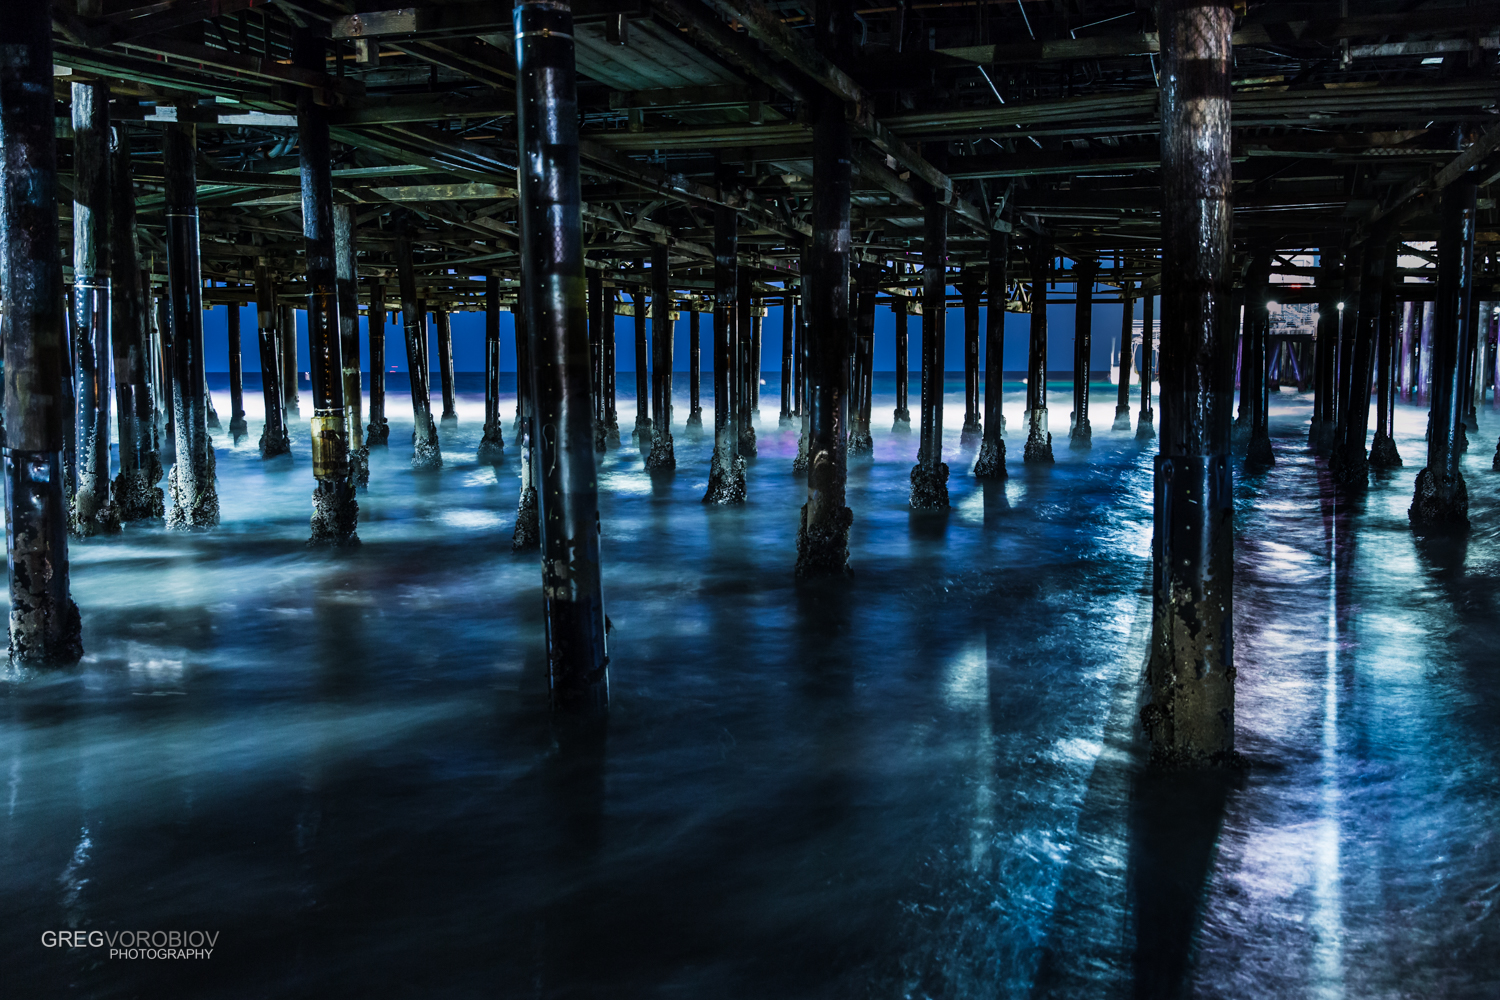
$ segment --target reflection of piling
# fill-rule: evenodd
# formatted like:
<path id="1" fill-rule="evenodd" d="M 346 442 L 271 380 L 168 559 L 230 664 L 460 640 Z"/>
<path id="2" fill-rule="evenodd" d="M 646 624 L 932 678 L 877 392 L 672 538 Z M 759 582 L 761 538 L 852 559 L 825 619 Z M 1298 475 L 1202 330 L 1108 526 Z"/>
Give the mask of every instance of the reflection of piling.
<path id="1" fill-rule="evenodd" d="M 97 82 L 72 83 L 73 162 L 74 168 L 73 241 L 74 284 L 72 304 L 76 341 L 72 359 L 76 384 L 76 491 L 72 497 L 70 527 L 79 536 L 120 531 L 120 516 L 111 496 L 110 399 L 111 312 L 110 196 L 108 86 Z"/>
<path id="2" fill-rule="evenodd" d="M 208 527 L 220 523 L 215 477 L 215 459 L 207 426 L 207 395 L 204 363 L 198 216 L 196 192 L 195 129 L 191 124 L 170 124 L 166 127 L 163 151 L 170 324 L 172 333 L 171 362 L 175 447 L 175 461 L 168 479 L 172 505 L 167 514 L 167 527 Z"/>
<path id="3" fill-rule="evenodd" d="M 998 479 L 1006 477 L 1003 409 L 1004 327 L 1008 288 L 1008 234 L 991 233 L 989 244 L 986 301 L 984 409 L 981 446 L 972 472 L 977 479 Z"/>
<path id="4" fill-rule="evenodd" d="M 0 179 L 4 194 L 6 237 L 0 245 L 0 289 L 6 308 L 4 346 L 5 461 L 10 593 L 9 635 L 12 660 L 22 664 L 70 664 L 81 658 L 80 618 L 69 592 L 69 566 L 63 468 L 65 413 L 58 389 L 69 378 L 57 205 L 57 180 L 52 68 L 52 26 L 50 5 L 22 3 L 7 10 L 0 36 L 5 44 L 5 81 L 0 87 L 0 144 L 7 166 Z"/>
<path id="5" fill-rule="evenodd" d="M 1469 314 L 1472 304 L 1471 286 L 1474 279 L 1474 242 L 1477 220 L 1475 172 L 1471 169 L 1443 190 L 1439 203 L 1440 223 L 1437 248 L 1437 284 L 1431 338 L 1431 372 L 1429 432 L 1427 463 L 1417 476 L 1414 500 L 1408 514 L 1416 529 L 1465 528 L 1469 525 L 1467 488 L 1460 468 L 1463 399 L 1460 358 L 1468 348 Z"/>
<path id="6" fill-rule="evenodd" d="M 1166 0 L 1161 4 L 1162 74 L 1162 219 L 1161 440 L 1156 462 L 1153 556 L 1153 629 L 1147 675 L 1151 699 L 1141 714 L 1157 764 L 1194 766 L 1233 762 L 1234 671 L 1232 629 L 1233 524 L 1230 429 L 1233 394 L 1233 329 L 1224 313 L 1230 301 L 1230 39 L 1234 17 L 1231 5 L 1192 0 Z"/>
<path id="7" fill-rule="evenodd" d="M 517 46 L 518 136 L 521 144 L 520 195 L 522 286 L 533 391 L 534 473 L 540 498 L 542 565 L 551 700 L 555 709 L 598 712 L 608 705 L 607 652 L 601 582 L 597 483 L 590 400 L 578 143 L 571 11 L 548 1 L 525 0 L 514 9 Z"/>

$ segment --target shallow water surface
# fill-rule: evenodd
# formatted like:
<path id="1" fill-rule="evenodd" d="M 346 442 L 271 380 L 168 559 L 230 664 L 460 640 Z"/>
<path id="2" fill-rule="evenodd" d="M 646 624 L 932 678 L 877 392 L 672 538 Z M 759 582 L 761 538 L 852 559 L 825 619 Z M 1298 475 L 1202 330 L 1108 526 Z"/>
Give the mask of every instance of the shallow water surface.
<path id="1" fill-rule="evenodd" d="M 1337 494 L 1304 445 L 1310 397 L 1283 395 L 1274 402 L 1275 469 L 1237 483 L 1238 743 L 1253 765 L 1240 775 L 1146 776 L 1136 718 L 1147 628 L 1153 446 L 1112 430 L 1114 387 L 1095 387 L 1092 451 L 1067 449 L 1068 387 L 1053 385 L 1054 467 L 1021 465 L 1021 385 L 1007 386 L 1009 480 L 979 485 L 959 447 L 963 381 L 950 376 L 944 427 L 952 510 L 916 513 L 906 507 L 916 436 L 890 433 L 893 382 L 877 380 L 875 458 L 850 468 L 851 581 L 799 586 L 791 575 L 804 482 L 790 472 L 797 432 L 777 426 L 777 396 L 765 394 L 744 507 L 703 506 L 710 441 L 688 436 L 680 380 L 675 475 L 650 478 L 630 437 L 635 401 L 621 393 L 622 447 L 603 457 L 600 480 L 613 707 L 603 732 L 552 724 L 545 709 L 538 559 L 509 549 L 518 481 L 508 396 L 504 465 L 476 464 L 483 399 L 465 391 L 436 475 L 407 469 L 411 421 L 404 379 L 390 384 L 391 448 L 374 453 L 354 552 L 305 549 L 311 490 L 306 423 L 294 426 L 294 459 L 262 464 L 254 451 L 259 393 L 247 394 L 253 439 L 233 448 L 217 434 L 222 527 L 188 535 L 146 526 L 72 545 L 73 591 L 84 616 L 87 659 L 74 671 L 6 674 L 0 685 L 0 766 L 5 778 L 0 874 L 5 996 L 264 997 L 1492 997 L 1500 993 L 1497 622 L 1497 518 L 1488 413 L 1467 465 L 1475 528 L 1467 541 L 1417 540 L 1405 525 L 1426 415 L 1403 406 L 1396 438 L 1407 464 L 1355 499 Z M 107 948 L 44 948 L 44 930 L 218 931 L 211 959 L 111 959 Z"/>

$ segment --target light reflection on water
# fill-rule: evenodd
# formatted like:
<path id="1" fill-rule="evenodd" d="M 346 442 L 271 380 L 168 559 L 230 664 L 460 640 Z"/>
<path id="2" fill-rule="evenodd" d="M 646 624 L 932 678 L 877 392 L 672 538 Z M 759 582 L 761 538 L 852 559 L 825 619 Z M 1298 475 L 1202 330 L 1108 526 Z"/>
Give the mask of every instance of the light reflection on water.
<path id="1" fill-rule="evenodd" d="M 797 585 L 790 576 L 804 482 L 790 473 L 796 430 L 776 427 L 777 397 L 767 392 L 743 509 L 701 505 L 710 441 L 676 429 L 677 474 L 650 478 L 628 439 L 634 401 L 621 397 L 624 446 L 602 458 L 600 484 L 615 707 L 603 738 L 547 725 L 536 555 L 509 551 L 518 482 L 512 396 L 504 400 L 506 462 L 496 470 L 474 463 L 483 403 L 462 376 L 458 427 L 440 429 L 447 466 L 435 476 L 411 473 L 404 383 L 390 386 L 391 449 L 374 453 L 356 552 L 307 551 L 307 428 L 294 426 L 295 459 L 263 466 L 253 452 L 259 394 L 247 394 L 253 438 L 218 455 L 224 527 L 188 536 L 145 527 L 72 546 L 89 657 L 77 671 L 5 677 L 0 742 L 7 778 L 0 884 L 8 973 L 27 995 L 130 996 L 391 995 L 609 996 L 1127 996 L 1179 985 L 1198 997 L 1395 996 L 1413 981 L 1419 995 L 1493 996 L 1500 847 L 1495 837 L 1494 512 L 1486 446 L 1468 460 L 1477 532 L 1465 548 L 1414 542 L 1404 523 L 1424 426 L 1416 409 L 1402 409 L 1397 440 L 1409 464 L 1356 500 L 1338 498 L 1302 447 L 1308 399 L 1276 399 L 1277 468 L 1237 486 L 1239 735 L 1253 768 L 1237 781 L 1143 780 L 1135 720 L 1148 623 L 1152 448 L 1111 430 L 1113 390 L 1096 387 L 1094 450 L 1075 454 L 1058 433 L 1050 470 L 1020 464 L 1020 384 L 1008 386 L 1010 479 L 979 485 L 958 449 L 962 381 L 949 379 L 944 427 L 953 511 L 915 514 L 904 506 L 917 437 L 890 434 L 891 381 L 877 379 L 876 459 L 850 468 L 852 581 L 840 587 Z M 224 932 L 210 964 L 124 963 L 36 946 L 44 928 L 205 928 Z M 1066 427 L 1067 386 L 1055 384 L 1053 425 Z"/>

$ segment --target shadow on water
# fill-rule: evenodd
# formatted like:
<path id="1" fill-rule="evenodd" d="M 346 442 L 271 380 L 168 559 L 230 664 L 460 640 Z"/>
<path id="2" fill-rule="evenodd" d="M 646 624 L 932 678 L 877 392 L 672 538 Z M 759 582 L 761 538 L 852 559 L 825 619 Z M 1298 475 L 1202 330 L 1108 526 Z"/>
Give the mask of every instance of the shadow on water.
<path id="1" fill-rule="evenodd" d="M 992 529 L 1000 527 L 1012 510 L 1006 490 L 1007 479 L 984 480 L 980 485 L 983 498 L 983 523 L 985 528 Z"/>
<path id="2" fill-rule="evenodd" d="M 1132 996 L 1140 1000 L 1174 1000 L 1185 995 L 1191 958 L 1217 842 L 1230 797 L 1244 783 L 1240 771 L 1157 772 L 1147 770 L 1137 776 L 1132 786 L 1129 822 L 1129 888 L 1135 937 Z"/>

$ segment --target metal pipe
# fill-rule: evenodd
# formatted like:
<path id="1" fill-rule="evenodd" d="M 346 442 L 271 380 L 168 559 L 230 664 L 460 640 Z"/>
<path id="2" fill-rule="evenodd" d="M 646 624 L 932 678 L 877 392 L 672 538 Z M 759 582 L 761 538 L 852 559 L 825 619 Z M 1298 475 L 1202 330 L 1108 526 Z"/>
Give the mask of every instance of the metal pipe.
<path id="1" fill-rule="evenodd" d="M 284 314 L 275 301 L 273 278 L 263 261 L 257 261 L 254 272 L 260 359 L 265 417 L 259 446 L 261 457 L 267 459 L 290 454 L 289 437 L 284 417 L 281 377 L 280 324 Z"/>
<path id="2" fill-rule="evenodd" d="M 0 297 L 5 305 L 4 367 L 5 491 L 9 553 L 9 650 L 13 662 L 25 665 L 64 665 L 77 662 L 82 654 L 79 611 L 70 596 L 66 501 L 63 468 L 66 415 L 58 389 L 69 378 L 58 218 L 51 5 L 24 3 L 7 10 L 0 23 L 0 152 L 4 213 L 0 244 Z"/>
<path id="3" fill-rule="evenodd" d="M 909 392 L 909 303 L 904 295 L 893 295 L 891 307 L 894 315 L 895 331 L 895 366 L 896 400 L 892 433 L 910 433 Z M 899 281 L 905 269 L 905 263 L 898 260 L 895 264 L 895 278 Z"/>
<path id="4" fill-rule="evenodd" d="M 1462 365 L 1460 361 L 1467 349 L 1471 302 L 1470 290 L 1474 280 L 1474 245 L 1477 223 L 1477 172 L 1471 169 L 1445 188 L 1440 195 L 1436 295 L 1432 311 L 1430 408 L 1427 462 L 1418 475 L 1409 520 L 1417 530 L 1463 529 L 1469 526 L 1467 487 L 1461 470 L 1463 407 Z"/>
<path id="5" fill-rule="evenodd" d="M 1251 402 L 1249 436 L 1245 461 L 1246 471 L 1262 471 L 1274 465 L 1275 461 L 1268 428 L 1269 389 L 1270 385 L 1268 347 L 1270 318 L 1269 309 L 1271 290 L 1270 280 L 1273 251 L 1269 245 L 1261 244 L 1253 252 L 1246 282 L 1244 331 L 1249 345 L 1250 368 L 1242 371 L 1241 396 L 1242 403 L 1248 394 Z"/>
<path id="6" fill-rule="evenodd" d="M 673 384 L 672 376 L 673 332 L 671 316 L 672 302 L 668 253 L 666 244 L 655 244 L 652 249 L 652 320 L 651 337 L 652 359 L 652 424 L 651 449 L 646 459 L 646 468 L 653 470 L 670 470 L 676 467 L 673 438 L 671 433 L 672 413 L 671 401 Z"/>
<path id="7" fill-rule="evenodd" d="M 140 265 L 130 149 L 123 125 L 114 127 L 112 139 L 112 193 L 111 252 L 113 275 L 112 324 L 119 448 L 119 472 L 111 490 L 122 522 L 164 516 L 163 490 L 155 484 L 164 476 L 157 445 L 156 408 L 150 375 L 151 355 L 148 333 L 150 303 L 147 295 L 148 283 Z"/>
<path id="8" fill-rule="evenodd" d="M 780 404 L 778 426 L 782 427 L 791 426 L 793 411 L 793 382 L 794 364 L 793 360 L 794 340 L 794 306 L 791 290 L 791 282 L 787 281 L 783 283 L 787 294 L 783 300 L 780 378 Z"/>
<path id="9" fill-rule="evenodd" d="M 1122 322 L 1118 371 L 1118 388 L 1116 413 L 1111 429 L 1129 431 L 1131 427 L 1129 397 L 1129 389 L 1134 357 L 1133 334 L 1134 304 L 1133 283 L 1128 280 L 1121 283 L 1122 305 Z"/>
<path id="10" fill-rule="evenodd" d="M 1052 246 L 1044 240 L 1035 240 L 1031 247 L 1030 267 L 1032 284 L 1027 384 L 1027 409 L 1028 435 L 1022 458 L 1027 463 L 1053 463 L 1052 436 L 1048 429 L 1046 384 L 1047 374 L 1047 321 L 1046 306 L 1047 284 L 1052 258 Z"/>
<path id="11" fill-rule="evenodd" d="M 607 440 L 604 395 L 603 303 L 604 294 L 602 273 L 597 268 L 586 271 L 586 285 L 589 343 L 591 413 L 594 447 L 598 455 L 607 452 Z M 495 363 L 498 370 L 498 344 L 497 340 Z"/>
<path id="12" fill-rule="evenodd" d="M 1155 351 L 1155 292 L 1149 292 L 1144 296 L 1143 314 L 1141 369 L 1141 403 L 1137 426 L 1137 440 L 1147 440 L 1156 436 L 1154 425 L 1154 411 L 1152 405 L 1152 385 L 1155 379 L 1156 366 L 1153 362 Z"/>
<path id="13" fill-rule="evenodd" d="M 74 192 L 73 213 L 73 325 L 77 335 L 74 351 L 74 380 L 76 387 L 76 469 L 70 528 L 78 536 L 118 532 L 122 523 L 110 492 L 111 249 L 108 234 L 111 211 L 109 88 L 100 82 L 74 82 L 72 88 Z"/>
<path id="14" fill-rule="evenodd" d="M 337 325 L 350 478 L 357 487 L 367 486 L 369 477 L 368 450 L 364 437 L 362 370 L 360 364 L 358 292 L 355 221 L 353 206 L 345 204 L 334 204 L 333 220 L 338 321 Z"/>
<path id="15" fill-rule="evenodd" d="M 1383 283 L 1376 351 L 1377 424 L 1369 456 L 1370 464 L 1377 468 L 1394 468 L 1403 465 L 1393 439 L 1393 426 L 1398 373 L 1399 329 L 1402 324 L 1402 309 L 1393 280 L 1387 280 Z M 1392 239 L 1388 245 L 1386 264 L 1387 276 L 1394 275 L 1397 263 L 1399 240 Z"/>
<path id="16" fill-rule="evenodd" d="M 370 418 L 365 437 L 366 447 L 388 446 L 389 428 L 385 410 L 386 396 L 386 363 L 385 342 L 387 317 L 384 286 L 377 282 L 370 285 L 370 303 L 367 328 L 370 358 Z"/>
<path id="17" fill-rule="evenodd" d="M 1008 234 L 996 232 L 990 235 L 987 265 L 984 400 L 983 428 L 980 449 L 973 471 L 976 478 L 985 479 L 1006 478 L 1003 403 L 1004 355 L 1004 329 L 1008 289 Z"/>
<path id="18" fill-rule="evenodd" d="M 637 286 L 631 289 L 634 338 L 636 400 L 636 421 L 632 436 L 642 456 L 648 455 L 653 430 L 650 414 L 650 373 L 646 300 L 644 288 Z"/>
<path id="19" fill-rule="evenodd" d="M 602 318 L 603 337 L 602 342 L 603 358 L 604 402 L 606 445 L 610 447 L 620 447 L 617 401 L 617 374 L 616 361 L 617 353 L 615 300 L 618 293 L 616 288 L 611 286 L 606 290 Z"/>
<path id="20" fill-rule="evenodd" d="M 688 428 L 697 433 L 701 432 L 703 418 L 701 404 L 701 310 L 691 307 L 689 315 L 689 396 L 690 410 L 686 423 Z"/>
<path id="21" fill-rule="evenodd" d="M 961 449 L 966 451 L 977 446 L 981 437 L 979 356 L 980 349 L 979 313 L 981 294 L 978 269 L 967 267 L 962 280 L 961 295 L 963 301 L 964 339 L 965 414 L 960 437 Z"/>
<path id="22" fill-rule="evenodd" d="M 1157 764 L 1197 766 L 1234 763 L 1233 560 L 1233 500 L 1230 455 L 1234 338 L 1225 310 L 1230 300 L 1231 171 L 1230 166 L 1230 77 L 1233 10 L 1227 0 L 1161 0 L 1159 22 L 1162 51 L 1162 273 L 1160 454 L 1156 457 L 1153 557 L 1153 626 L 1147 672 L 1150 700 L 1140 714 Z"/>
<path id="23" fill-rule="evenodd" d="M 298 137 L 302 211 L 306 262 L 309 371 L 313 402 L 311 425 L 312 472 L 315 479 L 310 541 L 315 544 L 342 545 L 357 543 L 357 503 L 350 473 L 348 427 L 345 400 L 331 169 L 332 160 L 328 109 L 315 101 L 309 90 L 298 96 Z M 292 34 L 292 63 L 303 68 L 321 70 L 324 64 L 324 42 L 302 28 Z"/>
<path id="24" fill-rule="evenodd" d="M 1367 484 L 1369 463 L 1366 447 L 1373 376 L 1381 314 L 1384 307 L 1387 258 L 1391 256 L 1391 240 L 1388 232 L 1382 231 L 1368 240 L 1364 249 L 1357 302 L 1357 313 L 1352 327 L 1351 366 L 1348 380 L 1349 394 L 1337 446 L 1330 459 L 1330 469 L 1336 481 L 1346 486 Z"/>
<path id="25" fill-rule="evenodd" d="M 477 461 L 486 464 L 497 464 L 503 457 L 504 449 L 503 432 L 499 401 L 500 333 L 499 278 L 495 272 L 485 274 L 485 415 L 482 436 L 477 451 Z"/>
<path id="26" fill-rule="evenodd" d="M 723 206 L 714 206 L 714 297 L 713 338 L 714 444 L 709 480 L 704 502 L 724 504 L 742 503 L 746 498 L 745 463 L 738 450 L 739 429 L 735 406 L 738 378 L 736 323 L 738 319 L 737 299 L 739 290 L 737 216 L 733 210 Z"/>
<path id="27" fill-rule="evenodd" d="M 949 506 L 947 482 L 949 467 L 942 461 L 943 423 L 944 354 L 946 337 L 947 233 L 948 213 L 937 192 L 925 187 L 922 194 L 924 222 L 922 304 L 922 343 L 919 439 L 917 461 L 911 472 L 910 507 L 917 509 L 943 509 Z M 942 160 L 935 151 L 930 156 Z"/>
<path id="28" fill-rule="evenodd" d="M 795 574 L 801 578 L 848 573 L 848 533 L 854 517 L 846 502 L 849 352 L 852 331 L 848 291 L 851 269 L 851 234 L 852 134 L 841 102 L 829 95 L 820 95 L 814 110 L 813 147 L 812 241 L 802 255 L 805 304 L 808 312 L 807 337 L 808 414 L 806 418 L 808 498 L 801 511 Z"/>
<path id="29" fill-rule="evenodd" d="M 740 269 L 738 273 L 738 287 L 735 300 L 736 306 L 735 334 L 736 350 L 735 384 L 732 395 L 734 403 L 734 416 L 738 437 L 738 454 L 745 459 L 756 457 L 758 453 L 756 434 L 751 418 L 752 382 L 753 373 L 752 348 L 754 339 L 752 314 L 754 310 L 752 276 L 748 269 Z"/>
<path id="30" fill-rule="evenodd" d="M 1086 258 L 1075 262 L 1075 276 L 1076 282 L 1073 375 L 1073 399 L 1074 411 L 1070 439 L 1070 449 L 1086 450 L 1092 447 L 1089 413 L 1093 294 L 1098 264 L 1092 259 Z"/>
<path id="31" fill-rule="evenodd" d="M 172 503 L 165 520 L 169 528 L 209 527 L 220 523 L 215 477 L 215 458 L 207 426 L 207 397 L 202 316 L 199 232 L 196 192 L 195 131 L 191 124 L 167 124 L 163 151 L 171 345 L 172 395 L 176 460 L 168 480 Z"/>
<path id="32" fill-rule="evenodd" d="M 878 287 L 878 272 L 872 274 L 873 267 L 860 267 L 855 280 L 855 330 L 853 368 L 853 414 L 848 450 L 849 456 L 873 456 L 873 443 L 871 432 L 871 421 L 875 312 Z"/>
<path id="33" fill-rule="evenodd" d="M 412 468 L 422 470 L 436 469 L 442 467 L 442 457 L 435 424 L 432 418 L 424 351 L 425 329 L 421 304 L 418 299 L 410 237 L 404 233 L 397 238 L 396 258 L 410 381 L 410 391 L 414 415 Z"/>
<path id="34" fill-rule="evenodd" d="M 439 359 L 439 373 L 443 407 L 440 421 L 457 423 L 451 322 L 451 314 L 448 309 L 440 306 L 434 309 Z"/>
<path id="35" fill-rule="evenodd" d="M 535 471 L 541 499 L 542 570 L 551 699 L 554 709 L 600 711 L 608 705 L 606 622 L 602 594 L 596 472 L 591 423 L 573 33 L 571 9 L 556 0 L 524 0 L 514 8 L 517 77 L 523 308 L 528 330 L 537 434 Z"/>
<path id="36" fill-rule="evenodd" d="M 1309 435 L 1309 446 L 1315 452 L 1325 452 L 1331 447 L 1336 411 L 1336 352 L 1339 315 L 1338 305 L 1341 288 L 1341 253 L 1336 247 L 1320 247 L 1317 280 L 1318 308 L 1314 355 L 1314 403 Z"/>

